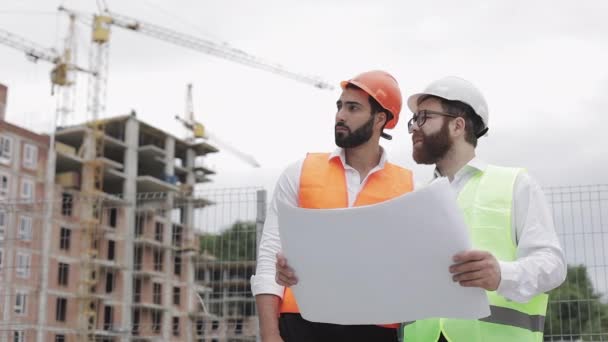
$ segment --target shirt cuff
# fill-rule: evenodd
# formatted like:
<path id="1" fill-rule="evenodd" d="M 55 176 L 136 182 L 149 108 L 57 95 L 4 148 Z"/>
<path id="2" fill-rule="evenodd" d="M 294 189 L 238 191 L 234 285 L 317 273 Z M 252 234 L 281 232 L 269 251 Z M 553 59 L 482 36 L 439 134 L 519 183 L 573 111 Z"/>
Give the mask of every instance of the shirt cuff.
<path id="1" fill-rule="evenodd" d="M 509 301 L 513 300 L 520 301 L 513 295 L 516 290 L 519 284 L 518 277 L 519 279 L 519 272 L 517 267 L 516 262 L 508 262 L 498 260 L 499 265 L 501 274 L 501 279 L 498 287 L 496 291 L 498 294 L 504 297 Z"/>
<path id="2" fill-rule="evenodd" d="M 283 298 L 284 291 L 284 287 L 276 283 L 274 276 L 253 275 L 251 278 L 251 290 L 254 296 L 261 294 L 272 294 L 277 296 Z"/>

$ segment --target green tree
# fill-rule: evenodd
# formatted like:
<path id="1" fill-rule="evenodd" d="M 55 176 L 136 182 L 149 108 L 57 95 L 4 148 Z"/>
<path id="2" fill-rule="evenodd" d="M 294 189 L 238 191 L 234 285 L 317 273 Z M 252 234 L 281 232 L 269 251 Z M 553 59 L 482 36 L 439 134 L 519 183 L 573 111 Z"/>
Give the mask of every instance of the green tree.
<path id="1" fill-rule="evenodd" d="M 608 340 L 608 305 L 600 302 L 601 294 L 595 291 L 586 267 L 582 265 L 568 266 L 568 274 L 565 282 L 559 287 L 549 293 L 549 303 L 544 332 L 546 341 L 574 341 L 578 340 L 589 341 Z"/>
<path id="2" fill-rule="evenodd" d="M 256 223 L 249 221 L 236 221 L 231 227 L 218 234 L 213 234 L 207 233 L 202 235 L 200 239 L 201 252 L 212 255 L 223 261 L 247 261 L 256 259 Z"/>

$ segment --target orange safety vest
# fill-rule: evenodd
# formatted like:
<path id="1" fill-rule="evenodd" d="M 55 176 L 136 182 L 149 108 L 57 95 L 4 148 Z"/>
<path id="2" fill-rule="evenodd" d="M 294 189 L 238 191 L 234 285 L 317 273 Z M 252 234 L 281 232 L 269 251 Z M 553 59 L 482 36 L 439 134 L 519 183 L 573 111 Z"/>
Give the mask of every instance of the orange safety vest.
<path id="1" fill-rule="evenodd" d="M 299 207 L 319 209 L 348 208 L 348 196 L 346 184 L 345 171 L 340 158 L 329 159 L 329 153 L 309 153 L 303 163 L 300 181 L 299 194 Z M 408 170 L 387 162 L 383 169 L 369 175 L 366 183 L 357 196 L 354 206 L 370 205 L 391 199 L 413 190 L 412 172 Z M 280 306 L 280 313 L 300 313 L 294 296 L 290 288 L 285 288 L 283 299 Z M 398 328 L 398 324 L 382 325 L 391 328 Z"/>

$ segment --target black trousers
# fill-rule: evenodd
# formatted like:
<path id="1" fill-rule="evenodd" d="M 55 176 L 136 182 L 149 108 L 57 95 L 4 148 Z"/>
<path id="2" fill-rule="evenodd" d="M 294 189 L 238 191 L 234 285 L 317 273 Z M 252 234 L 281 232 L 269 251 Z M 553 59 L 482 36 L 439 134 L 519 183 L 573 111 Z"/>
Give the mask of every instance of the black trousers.
<path id="1" fill-rule="evenodd" d="M 280 314 L 279 321 L 279 326 L 282 339 L 286 342 L 338 342 L 342 341 L 347 342 L 398 342 L 396 329 L 382 327 L 374 325 L 338 325 L 334 324 L 310 322 L 302 318 L 300 314 L 288 313 Z"/>

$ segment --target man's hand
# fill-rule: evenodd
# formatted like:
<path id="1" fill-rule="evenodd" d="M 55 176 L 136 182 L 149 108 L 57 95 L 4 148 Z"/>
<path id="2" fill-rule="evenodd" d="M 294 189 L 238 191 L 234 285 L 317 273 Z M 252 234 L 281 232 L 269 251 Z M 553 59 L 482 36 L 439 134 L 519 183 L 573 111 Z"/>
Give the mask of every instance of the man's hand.
<path id="1" fill-rule="evenodd" d="M 453 275 L 453 280 L 459 282 L 461 286 L 468 287 L 479 287 L 491 291 L 495 291 L 499 286 L 501 279 L 501 274 L 499 264 L 496 258 L 490 253 L 485 251 L 469 250 L 454 255 L 453 260 L 457 264 L 450 266 L 449 270 Z"/>
<path id="2" fill-rule="evenodd" d="M 298 280 L 293 269 L 287 264 L 287 260 L 281 253 L 277 253 L 276 270 L 275 281 L 280 285 L 288 287 L 292 286 L 296 284 Z"/>

